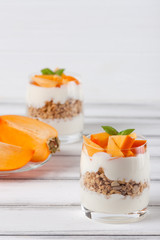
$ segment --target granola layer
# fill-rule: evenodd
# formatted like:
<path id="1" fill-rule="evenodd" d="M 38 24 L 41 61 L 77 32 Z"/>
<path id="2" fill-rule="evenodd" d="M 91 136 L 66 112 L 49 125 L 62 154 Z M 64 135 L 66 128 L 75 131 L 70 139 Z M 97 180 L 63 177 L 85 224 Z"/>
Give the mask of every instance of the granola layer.
<path id="1" fill-rule="evenodd" d="M 133 197 L 137 196 L 141 194 L 145 188 L 149 187 L 147 182 L 141 183 L 142 182 L 136 183 L 135 181 L 131 180 L 129 182 L 117 180 L 111 180 L 106 177 L 102 168 L 98 168 L 100 169 L 95 173 L 96 172 L 86 172 L 84 176 L 83 177 L 83 183 L 84 185 L 88 190 L 103 194 L 107 196 L 109 196 L 113 194 L 120 194 L 124 196 L 129 196 Z"/>
<path id="2" fill-rule="evenodd" d="M 54 103 L 53 100 L 49 101 L 46 102 L 44 106 L 40 108 L 36 108 L 32 106 L 28 107 L 28 114 L 29 116 L 44 119 L 59 119 L 64 118 L 62 119 L 68 118 L 72 119 L 71 118 L 76 116 L 82 112 L 82 101 L 78 100 L 70 99 L 63 104 L 59 103 Z"/>

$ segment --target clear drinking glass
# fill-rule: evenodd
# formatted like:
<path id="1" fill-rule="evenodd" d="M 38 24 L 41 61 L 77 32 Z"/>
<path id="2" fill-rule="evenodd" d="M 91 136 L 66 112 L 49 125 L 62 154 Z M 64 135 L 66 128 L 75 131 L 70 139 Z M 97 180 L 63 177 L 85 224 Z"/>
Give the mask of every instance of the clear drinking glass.
<path id="1" fill-rule="evenodd" d="M 96 152 L 94 148 L 95 155 L 94 153 L 92 157 L 88 154 L 93 151 L 93 146 L 87 144 L 83 142 L 80 167 L 81 175 L 80 181 L 81 187 L 81 206 L 86 216 L 93 219 L 110 223 L 121 223 L 138 221 L 146 216 L 149 199 L 150 171 L 150 157 L 147 148 L 147 143 L 139 147 L 121 150 L 129 153 L 130 157 L 110 157 L 110 155 L 105 152 Z M 145 139 L 142 137 L 138 137 L 138 139 Z"/>
<path id="2" fill-rule="evenodd" d="M 82 85 L 78 78 L 74 74 L 74 77 L 78 80 L 78 84 L 74 81 L 70 81 L 57 87 L 57 86 L 48 85 L 48 79 L 45 83 L 43 78 L 42 80 L 47 86 L 40 86 L 35 82 L 33 81 L 34 73 L 29 79 L 27 90 L 27 115 L 31 117 L 36 118 L 56 128 L 59 134 L 59 138 L 62 143 L 68 143 L 77 141 L 81 138 L 83 129 L 83 102 Z"/>

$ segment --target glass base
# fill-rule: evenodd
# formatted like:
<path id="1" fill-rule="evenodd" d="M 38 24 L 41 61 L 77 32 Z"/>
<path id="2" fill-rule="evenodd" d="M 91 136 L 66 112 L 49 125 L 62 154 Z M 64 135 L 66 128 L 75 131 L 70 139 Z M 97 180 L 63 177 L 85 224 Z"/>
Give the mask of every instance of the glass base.
<path id="1" fill-rule="evenodd" d="M 88 210 L 88 209 L 81 205 L 81 207 L 86 217 L 87 217 L 94 220 L 106 223 L 112 223 L 110 224 L 121 223 L 128 223 L 140 221 L 144 219 L 148 214 L 148 210 L 146 208 L 140 211 L 135 212 L 127 214 L 114 214 L 100 213 Z"/>
<path id="2" fill-rule="evenodd" d="M 82 132 L 70 135 L 60 135 L 59 138 L 61 143 L 63 144 L 67 144 L 77 142 L 82 138 L 82 133 L 80 133 Z"/>

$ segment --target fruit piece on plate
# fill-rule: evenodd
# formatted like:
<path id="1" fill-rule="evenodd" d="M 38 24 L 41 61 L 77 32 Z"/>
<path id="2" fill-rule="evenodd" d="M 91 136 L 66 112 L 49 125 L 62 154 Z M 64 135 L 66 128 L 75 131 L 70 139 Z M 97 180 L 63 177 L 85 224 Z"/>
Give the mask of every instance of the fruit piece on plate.
<path id="1" fill-rule="evenodd" d="M 18 169 L 22 167 L 28 163 L 31 159 L 34 153 L 34 150 L 30 149 L 26 149 L 19 146 L 12 145 L 0 142 L 0 171 L 8 171 Z"/>
<path id="2" fill-rule="evenodd" d="M 32 158 L 32 161 L 43 161 L 48 158 L 49 154 L 58 151 L 59 149 L 59 144 L 58 135 L 56 129 L 55 129 L 49 125 L 38 120 L 27 117 L 15 115 L 3 115 L 5 116 L 0 116 L 0 141 L 6 143 L 24 147 L 25 148 L 30 148 L 35 150 L 35 152 Z"/>
<path id="3" fill-rule="evenodd" d="M 94 156 L 92 155 L 98 152 L 104 152 L 104 149 L 100 147 L 100 146 L 93 142 L 88 138 L 84 136 L 83 137 L 85 146 L 87 150 L 89 156 Z"/>
<path id="4" fill-rule="evenodd" d="M 39 85 L 37 86 L 49 88 L 54 87 L 58 87 L 56 86 L 60 84 L 60 83 L 57 78 L 57 80 L 53 80 L 45 78 L 46 79 L 35 76 L 33 76 L 32 79 L 33 82 L 37 84 Z"/>
<path id="5" fill-rule="evenodd" d="M 135 140 L 131 148 L 131 150 L 134 154 L 138 154 L 143 153 L 146 151 L 146 142 L 148 141 L 144 140 Z"/>
<path id="6" fill-rule="evenodd" d="M 113 136 L 110 136 L 108 142 L 108 144 L 106 150 L 109 155 L 110 153 L 112 157 L 124 157 L 124 154 L 123 153 L 113 139 Z"/>
<path id="7" fill-rule="evenodd" d="M 107 146 L 108 142 L 108 139 L 110 135 L 108 133 L 104 132 L 100 133 L 94 134 L 91 135 L 91 141 L 92 141 L 97 144 L 103 148 Z"/>

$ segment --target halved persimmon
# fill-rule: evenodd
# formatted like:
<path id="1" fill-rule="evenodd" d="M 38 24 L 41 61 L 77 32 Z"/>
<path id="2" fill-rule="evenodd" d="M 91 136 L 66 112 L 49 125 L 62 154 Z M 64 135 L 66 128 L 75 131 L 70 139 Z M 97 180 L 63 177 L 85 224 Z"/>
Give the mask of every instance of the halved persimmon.
<path id="1" fill-rule="evenodd" d="M 47 124 L 36 119 L 33 119 L 28 117 L 15 115 L 3 115 L 5 116 L 0 116 L 0 141 L 6 143 L 24 147 L 24 148 L 28 148 L 36 150 L 32 158 L 32 161 L 44 161 L 48 157 L 50 153 L 56 152 L 59 148 L 59 143 L 57 130 Z"/>
<path id="2" fill-rule="evenodd" d="M 34 150 L 30 149 L 23 148 L 19 146 L 12 145 L 1 142 L 0 143 L 0 171 L 8 171 L 18 169 L 22 167 L 28 163 L 31 159 L 34 153 Z"/>
<path id="3" fill-rule="evenodd" d="M 89 156 L 94 156 L 92 155 L 98 152 L 104 152 L 104 149 L 100 147 L 100 146 L 93 142 L 88 138 L 84 136 L 83 135 L 84 143 L 84 144 L 87 150 Z"/>
<path id="4" fill-rule="evenodd" d="M 91 135 L 91 140 L 95 143 L 102 147 L 102 148 L 106 147 L 108 143 L 108 139 L 110 135 L 108 133 L 104 132 L 100 133 L 94 134 Z"/>

